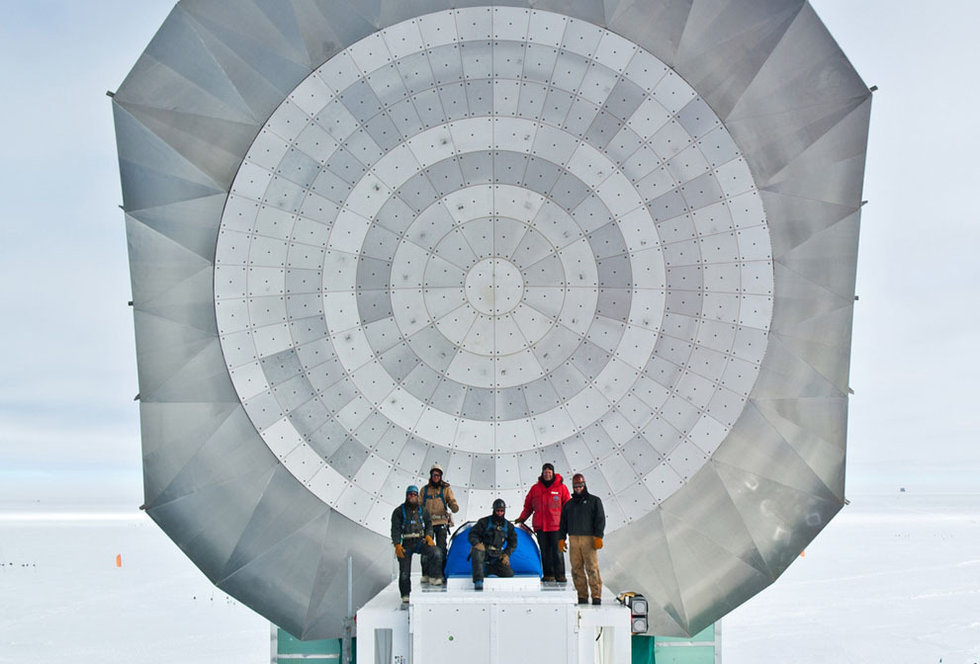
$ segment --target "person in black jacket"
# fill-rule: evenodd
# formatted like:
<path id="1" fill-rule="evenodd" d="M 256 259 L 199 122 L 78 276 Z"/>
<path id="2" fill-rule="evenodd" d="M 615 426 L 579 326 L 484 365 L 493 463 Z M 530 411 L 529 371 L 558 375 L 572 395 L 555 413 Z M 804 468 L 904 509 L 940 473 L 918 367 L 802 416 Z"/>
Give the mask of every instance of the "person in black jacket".
<path id="1" fill-rule="evenodd" d="M 399 561 L 399 589 L 403 603 L 408 603 L 411 590 L 411 562 L 413 553 L 419 553 L 421 557 L 422 571 L 423 576 L 441 576 L 442 563 L 440 550 L 435 545 L 431 520 L 419 503 L 419 491 L 417 486 L 407 486 L 405 502 L 394 510 L 391 517 L 391 538 L 395 553 Z"/>
<path id="2" fill-rule="evenodd" d="M 605 523 L 604 509 L 601 500 L 588 492 L 584 476 L 578 473 L 573 476 L 573 492 L 571 498 L 563 507 L 559 527 L 559 548 L 562 552 L 569 551 L 573 582 L 577 592 L 579 604 L 587 604 L 589 600 L 589 592 L 591 588 L 592 604 L 597 605 L 601 604 L 602 583 L 598 565 L 597 550 L 602 548 Z M 568 548 L 564 540 L 567 534 L 569 539 Z"/>
<path id="3" fill-rule="evenodd" d="M 511 577 L 515 574 L 510 566 L 509 557 L 517 547 L 517 537 L 515 528 L 505 517 L 506 506 L 504 500 L 497 498 L 493 504 L 493 514 L 480 519 L 469 531 L 468 538 L 471 545 L 472 576 L 475 590 L 483 591 L 483 579 L 486 574 L 495 574 L 501 577 Z"/>

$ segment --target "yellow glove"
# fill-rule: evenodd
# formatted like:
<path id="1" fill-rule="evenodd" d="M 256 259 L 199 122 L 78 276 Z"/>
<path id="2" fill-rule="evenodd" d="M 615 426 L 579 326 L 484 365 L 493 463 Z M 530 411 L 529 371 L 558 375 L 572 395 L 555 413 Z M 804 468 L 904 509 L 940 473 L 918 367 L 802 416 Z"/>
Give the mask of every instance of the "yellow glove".
<path id="1" fill-rule="evenodd" d="M 599 537 L 594 537 L 593 540 L 594 549 L 598 550 L 603 548 L 603 539 Z"/>
<path id="2" fill-rule="evenodd" d="M 509 566 L 509 555 L 505 554 L 504 554 L 502 555 L 501 556 L 501 560 L 502 564 Z"/>
<path id="3" fill-rule="evenodd" d="M 559 551 L 563 553 L 567 551 L 567 547 L 566 542 L 565 540 L 559 540 L 558 545 L 558 547 Z"/>
<path id="4" fill-rule="evenodd" d="M 399 543 L 394 546 L 395 550 L 395 554 L 398 559 L 404 558 L 405 552 L 403 545 Z"/>
<path id="5" fill-rule="evenodd" d="M 433 546 L 436 544 L 431 536 L 426 535 L 425 538 L 425 543 L 429 546 Z"/>
<path id="6" fill-rule="evenodd" d="M 481 542 L 473 546 L 474 549 L 477 550 L 481 551 L 485 551 L 485 545 Z"/>

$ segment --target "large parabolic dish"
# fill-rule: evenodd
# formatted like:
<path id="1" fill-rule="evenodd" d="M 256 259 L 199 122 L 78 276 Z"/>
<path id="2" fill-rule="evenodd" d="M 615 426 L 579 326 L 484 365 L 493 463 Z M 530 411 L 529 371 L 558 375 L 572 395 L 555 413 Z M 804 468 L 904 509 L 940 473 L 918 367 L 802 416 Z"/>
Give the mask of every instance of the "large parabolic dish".
<path id="1" fill-rule="evenodd" d="M 353 558 L 357 607 L 392 580 L 388 520 L 408 484 L 423 481 L 432 462 L 441 462 L 461 504 L 461 520 L 483 516 L 497 495 L 517 505 L 547 460 L 565 474 L 582 471 L 607 508 L 609 524 L 602 566 L 609 588 L 642 592 L 651 599 L 651 632 L 668 635 L 694 634 L 775 580 L 843 505 L 850 340 L 861 196 L 871 94 L 807 3 L 793 0 L 561 0 L 491 5 L 420 0 L 184 0 L 177 5 L 113 98 L 130 255 L 140 389 L 146 511 L 216 585 L 294 634 L 311 639 L 341 634 L 348 555 Z"/>

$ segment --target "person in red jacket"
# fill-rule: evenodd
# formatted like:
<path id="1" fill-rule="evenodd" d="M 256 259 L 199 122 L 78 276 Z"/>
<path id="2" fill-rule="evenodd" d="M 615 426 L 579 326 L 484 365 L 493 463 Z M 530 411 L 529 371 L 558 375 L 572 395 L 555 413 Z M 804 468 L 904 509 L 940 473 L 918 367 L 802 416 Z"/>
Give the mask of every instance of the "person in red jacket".
<path id="1" fill-rule="evenodd" d="M 515 523 L 522 525 L 533 512 L 532 524 L 541 550 L 543 575 L 543 582 L 566 582 L 564 557 L 558 548 L 559 539 L 558 534 L 562 508 L 570 499 L 570 495 L 561 475 L 554 472 L 554 466 L 550 463 L 545 463 L 538 481 L 529 491 L 525 499 L 523 511 Z"/>

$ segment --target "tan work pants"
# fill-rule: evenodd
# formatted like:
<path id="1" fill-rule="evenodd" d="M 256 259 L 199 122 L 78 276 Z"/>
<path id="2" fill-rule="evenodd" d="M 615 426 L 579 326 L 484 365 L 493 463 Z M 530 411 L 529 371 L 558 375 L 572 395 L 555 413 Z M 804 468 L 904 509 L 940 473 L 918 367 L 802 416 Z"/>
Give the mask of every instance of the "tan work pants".
<path id="1" fill-rule="evenodd" d="M 602 591 L 602 582 L 599 570 L 596 549 L 594 548 L 592 536 L 583 536 L 569 535 L 569 553 L 573 582 L 580 599 L 588 599 L 590 588 L 592 598 L 600 598 Z"/>

